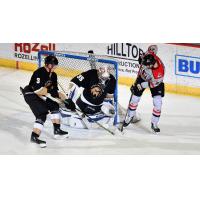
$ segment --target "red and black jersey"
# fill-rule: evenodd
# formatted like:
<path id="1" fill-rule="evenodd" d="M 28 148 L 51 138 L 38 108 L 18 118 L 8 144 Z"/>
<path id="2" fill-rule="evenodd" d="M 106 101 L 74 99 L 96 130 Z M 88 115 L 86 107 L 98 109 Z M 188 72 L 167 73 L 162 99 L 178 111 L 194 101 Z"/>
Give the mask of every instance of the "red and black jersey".
<path id="1" fill-rule="evenodd" d="M 143 79 L 146 81 L 148 81 L 151 88 L 153 88 L 157 86 L 162 82 L 163 82 L 164 77 L 165 73 L 165 67 L 161 60 L 160 59 L 157 55 L 150 51 L 148 51 L 144 54 L 146 55 L 149 54 L 153 55 L 156 61 L 156 62 L 152 68 L 148 68 L 148 67 L 141 64 L 140 67 L 138 75 Z"/>

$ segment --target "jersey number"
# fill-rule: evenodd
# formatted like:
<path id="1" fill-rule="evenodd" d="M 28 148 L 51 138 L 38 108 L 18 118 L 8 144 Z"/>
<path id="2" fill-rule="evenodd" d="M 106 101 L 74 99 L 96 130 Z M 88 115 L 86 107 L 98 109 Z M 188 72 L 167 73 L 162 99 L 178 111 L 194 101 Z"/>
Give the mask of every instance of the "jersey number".
<path id="1" fill-rule="evenodd" d="M 77 77 L 79 81 L 83 81 L 84 77 L 82 75 L 78 75 Z"/>

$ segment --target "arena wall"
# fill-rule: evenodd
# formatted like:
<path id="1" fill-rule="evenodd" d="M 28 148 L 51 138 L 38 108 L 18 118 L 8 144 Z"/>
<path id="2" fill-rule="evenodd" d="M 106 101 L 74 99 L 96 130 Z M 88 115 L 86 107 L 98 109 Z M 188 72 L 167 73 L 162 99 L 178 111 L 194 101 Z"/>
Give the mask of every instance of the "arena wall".
<path id="1" fill-rule="evenodd" d="M 138 68 L 138 62 L 137 62 L 139 55 L 143 52 L 145 52 L 150 44 L 148 43 L 0 43 L 0 66 L 33 71 L 37 68 L 37 54 L 39 50 L 47 50 L 84 52 L 84 53 L 91 49 L 97 54 L 109 56 L 115 59 L 119 62 L 119 84 L 131 85 L 136 77 Z M 193 46 L 186 46 L 171 44 L 164 44 L 158 43 L 158 55 L 162 60 L 166 68 L 166 74 L 164 80 L 166 84 L 166 91 L 181 94 L 196 96 L 200 97 L 200 48 Z"/>

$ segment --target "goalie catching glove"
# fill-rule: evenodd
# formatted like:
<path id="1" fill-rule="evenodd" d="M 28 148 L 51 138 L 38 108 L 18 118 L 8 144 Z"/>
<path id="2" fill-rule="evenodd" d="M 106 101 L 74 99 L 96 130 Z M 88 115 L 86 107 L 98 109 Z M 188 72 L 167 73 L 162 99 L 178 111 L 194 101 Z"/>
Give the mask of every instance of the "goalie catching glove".
<path id="1" fill-rule="evenodd" d="M 75 111 L 76 109 L 75 103 L 70 99 L 65 99 L 64 102 L 66 108 L 72 110 L 70 111 Z"/>

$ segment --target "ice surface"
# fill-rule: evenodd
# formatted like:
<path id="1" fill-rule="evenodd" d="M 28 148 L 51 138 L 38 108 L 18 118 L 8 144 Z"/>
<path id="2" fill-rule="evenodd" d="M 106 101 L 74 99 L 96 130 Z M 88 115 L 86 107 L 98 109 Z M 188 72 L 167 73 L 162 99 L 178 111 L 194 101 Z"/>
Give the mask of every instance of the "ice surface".
<path id="1" fill-rule="evenodd" d="M 160 123 L 161 133 L 158 135 L 153 135 L 150 130 L 150 123 L 152 108 L 152 99 L 149 91 L 145 92 L 139 105 L 138 110 L 141 116 L 142 120 L 137 124 L 124 129 L 124 135 L 117 134 L 115 137 L 101 129 L 95 130 L 80 130 L 66 128 L 69 132 L 69 139 L 63 140 L 53 140 L 53 129 L 49 119 L 45 122 L 45 127 L 41 137 L 47 141 L 47 149 L 42 149 L 29 142 L 33 124 L 35 119 L 28 106 L 24 101 L 22 95 L 20 95 L 19 87 L 24 86 L 29 82 L 32 72 L 4 68 L 0 67 L 0 150 L 0 154 L 200 154 L 200 99 L 192 97 L 167 94 L 163 101 L 163 108 Z M 129 100 L 130 95 L 129 88 L 125 86 L 119 86 L 119 101 L 122 106 L 126 108 Z"/>

